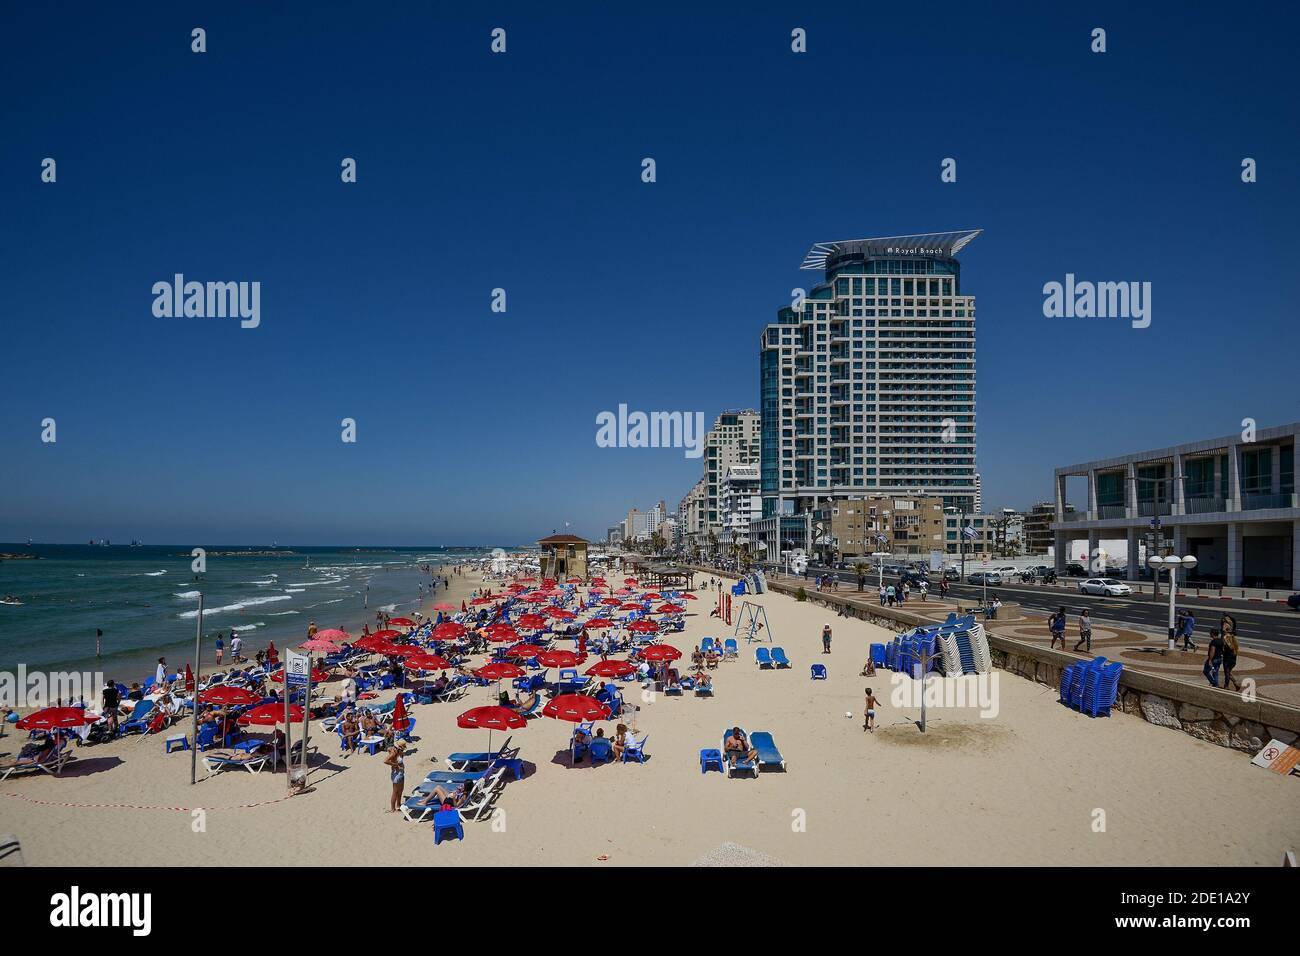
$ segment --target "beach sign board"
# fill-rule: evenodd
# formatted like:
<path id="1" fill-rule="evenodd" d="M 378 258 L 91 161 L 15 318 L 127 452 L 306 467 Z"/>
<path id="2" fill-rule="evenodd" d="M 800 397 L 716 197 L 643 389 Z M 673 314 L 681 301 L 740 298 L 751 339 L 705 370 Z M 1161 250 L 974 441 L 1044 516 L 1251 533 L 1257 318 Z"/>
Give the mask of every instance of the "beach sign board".
<path id="1" fill-rule="evenodd" d="M 1255 765 L 1260 766 L 1282 775 L 1286 775 L 1292 772 L 1300 763 L 1300 749 L 1285 744 L 1273 738 L 1252 760 Z"/>
<path id="2" fill-rule="evenodd" d="M 307 687 L 310 667 L 310 656 L 290 650 L 286 654 L 285 669 L 286 687 Z"/>

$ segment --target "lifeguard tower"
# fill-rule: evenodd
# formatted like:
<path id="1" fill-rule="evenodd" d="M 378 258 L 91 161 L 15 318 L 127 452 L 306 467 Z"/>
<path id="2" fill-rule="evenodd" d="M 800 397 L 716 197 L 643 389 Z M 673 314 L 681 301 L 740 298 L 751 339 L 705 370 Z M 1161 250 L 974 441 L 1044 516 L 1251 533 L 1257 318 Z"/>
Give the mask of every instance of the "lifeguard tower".
<path id="1" fill-rule="evenodd" d="M 588 548 L 590 543 L 585 539 L 571 534 L 555 534 L 537 541 L 540 551 L 540 567 L 543 578 L 553 578 L 561 582 L 570 577 L 578 577 L 585 581 L 588 577 Z"/>

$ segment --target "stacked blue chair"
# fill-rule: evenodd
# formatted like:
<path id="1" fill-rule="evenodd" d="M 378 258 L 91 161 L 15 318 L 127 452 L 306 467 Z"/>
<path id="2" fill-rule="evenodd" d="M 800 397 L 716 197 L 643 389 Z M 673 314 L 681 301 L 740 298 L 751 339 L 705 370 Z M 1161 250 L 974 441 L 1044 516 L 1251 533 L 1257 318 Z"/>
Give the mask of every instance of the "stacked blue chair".
<path id="1" fill-rule="evenodd" d="M 876 667 L 884 666 L 886 659 L 886 646 L 881 643 L 872 643 L 870 647 L 871 660 Z"/>
<path id="2" fill-rule="evenodd" d="M 1069 690 L 1075 669 L 1082 666 L 1081 664 L 1072 664 L 1067 666 L 1062 670 L 1059 691 L 1059 702 L 1068 704 L 1069 698 Z"/>
<path id="3" fill-rule="evenodd" d="M 1102 713 L 1109 715 L 1117 698 L 1118 685 L 1123 669 L 1123 664 L 1119 662 L 1112 662 L 1102 667 L 1098 673 L 1095 689 L 1091 699 L 1085 694 L 1083 709 L 1094 717 Z"/>
<path id="4" fill-rule="evenodd" d="M 956 630 L 954 637 L 958 647 L 963 674 L 971 674 L 977 672 L 974 655 L 971 645 L 970 631 L 966 629 Z"/>

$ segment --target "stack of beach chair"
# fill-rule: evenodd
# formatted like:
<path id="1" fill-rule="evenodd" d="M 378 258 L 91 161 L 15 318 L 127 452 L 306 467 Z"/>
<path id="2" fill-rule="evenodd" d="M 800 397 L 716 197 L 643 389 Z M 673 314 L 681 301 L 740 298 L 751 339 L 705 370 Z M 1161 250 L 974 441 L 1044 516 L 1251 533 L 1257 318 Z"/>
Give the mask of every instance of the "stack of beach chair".
<path id="1" fill-rule="evenodd" d="M 1109 715 L 1117 698 L 1119 681 L 1123 671 L 1123 664 L 1119 662 L 1108 662 L 1104 656 L 1099 656 L 1090 661 L 1069 665 L 1062 672 L 1060 688 L 1060 701 L 1073 709 L 1077 709 L 1094 717 L 1104 714 Z"/>

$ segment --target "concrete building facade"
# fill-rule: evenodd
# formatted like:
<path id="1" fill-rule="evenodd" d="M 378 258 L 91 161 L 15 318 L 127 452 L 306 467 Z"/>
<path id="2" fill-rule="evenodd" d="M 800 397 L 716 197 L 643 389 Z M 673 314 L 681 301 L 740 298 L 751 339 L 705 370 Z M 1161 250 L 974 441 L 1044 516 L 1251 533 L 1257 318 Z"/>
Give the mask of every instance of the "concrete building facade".
<path id="1" fill-rule="evenodd" d="M 1126 539 L 1130 580 L 1138 575 L 1141 545 L 1145 542 L 1165 553 L 1190 554 L 1199 558 L 1193 579 L 1218 582 L 1234 587 L 1272 587 L 1300 589 L 1300 506 L 1295 487 L 1296 448 L 1300 422 L 1067 466 L 1055 469 L 1055 561 L 1060 570 L 1072 540 L 1086 538 L 1090 555 L 1102 539 Z M 1086 497 L 1073 512 L 1068 501 L 1069 478 L 1086 478 Z"/>

